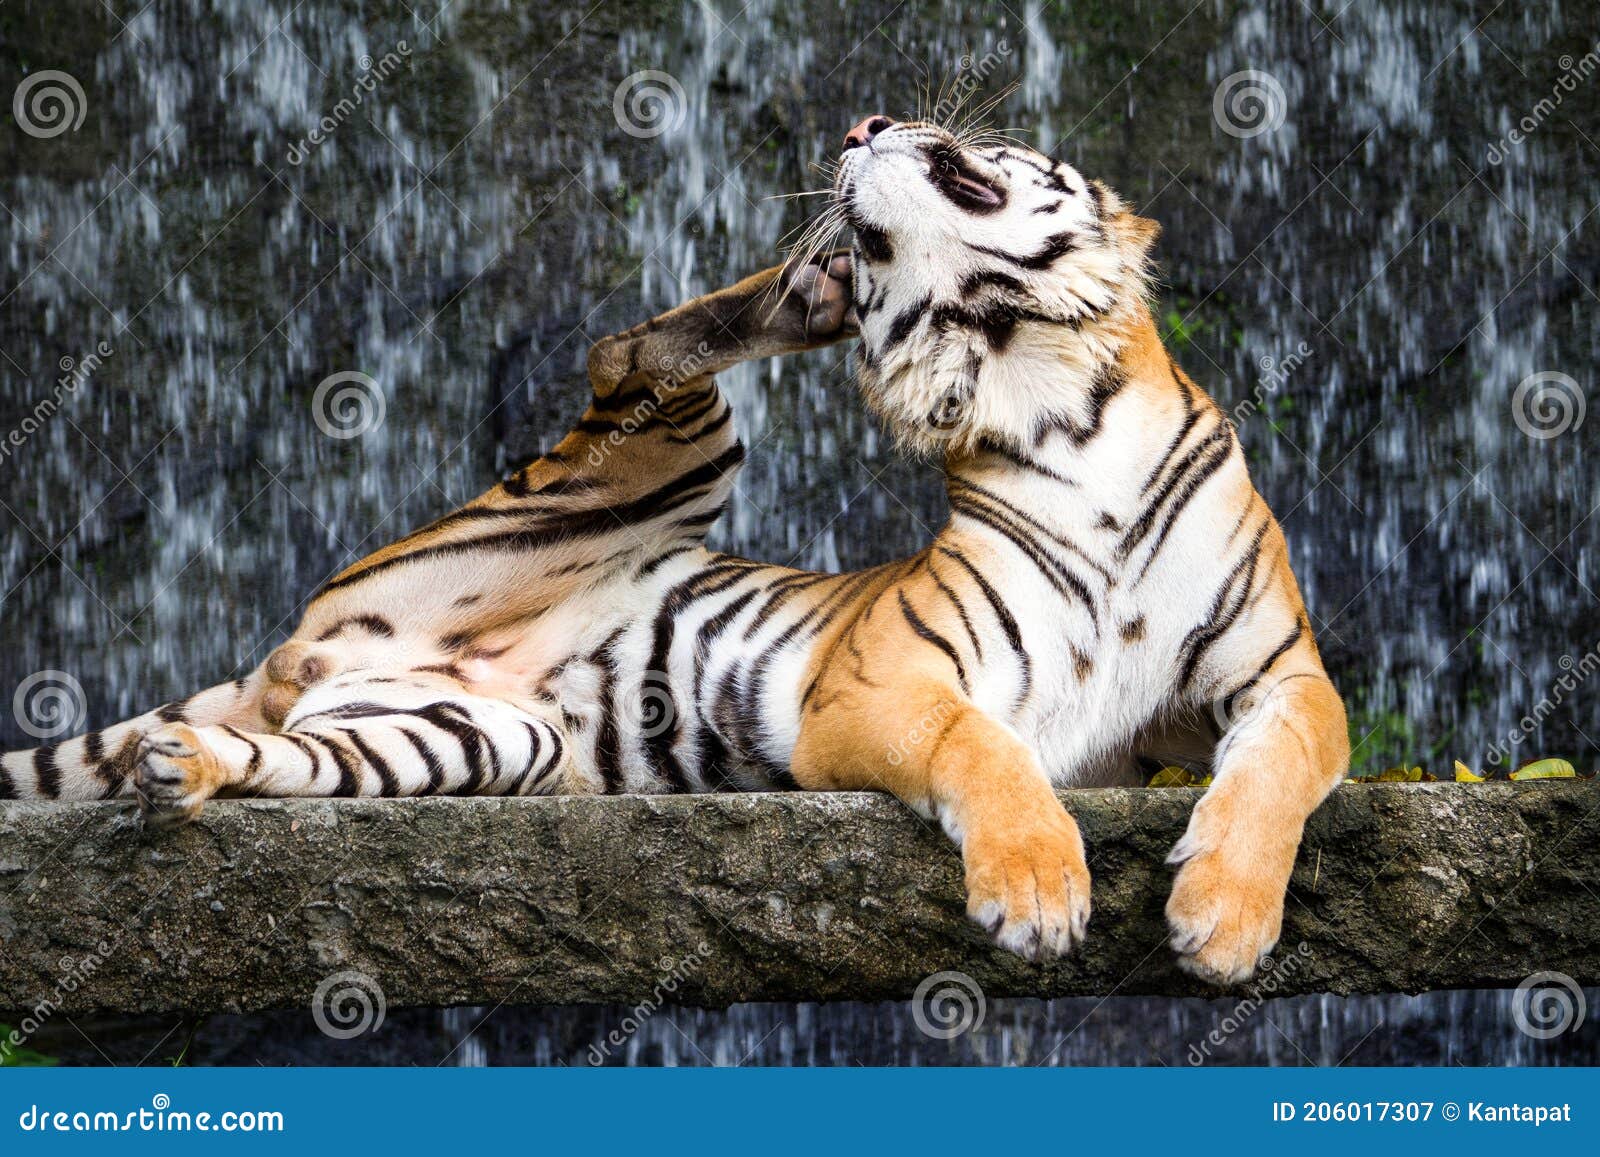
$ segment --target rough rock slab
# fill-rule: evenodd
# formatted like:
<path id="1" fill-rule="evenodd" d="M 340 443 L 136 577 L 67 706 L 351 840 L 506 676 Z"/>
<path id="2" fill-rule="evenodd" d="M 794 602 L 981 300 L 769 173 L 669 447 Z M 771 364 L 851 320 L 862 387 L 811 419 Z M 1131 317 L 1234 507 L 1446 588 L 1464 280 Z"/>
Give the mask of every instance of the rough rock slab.
<path id="1" fill-rule="evenodd" d="M 1078 790 L 1063 797 L 1083 827 L 1094 875 L 1094 917 L 1082 956 L 1050 967 L 1033 966 L 991 947 L 964 918 L 959 855 L 942 836 L 889 797 L 869 794 L 384 801 L 295 800 L 212 803 L 193 827 L 147 834 L 126 805 L 0 804 L 0 1010 L 28 1010 L 50 1000 L 68 1013 L 249 1010 L 306 1005 L 330 975 L 353 969 L 377 984 L 390 1006 L 660 1000 L 717 1007 L 738 1001 L 906 998 L 933 972 L 964 971 L 989 995 L 1200 994 L 1207 991 L 1175 970 L 1161 921 L 1171 873 L 1162 863 L 1199 793 L 1188 790 Z M 1285 933 L 1265 991 L 1342 993 L 1513 985 L 1535 971 L 1561 971 L 1588 985 L 1600 980 L 1600 784 L 1572 781 L 1528 784 L 1345 785 L 1312 817 L 1291 886 Z"/>

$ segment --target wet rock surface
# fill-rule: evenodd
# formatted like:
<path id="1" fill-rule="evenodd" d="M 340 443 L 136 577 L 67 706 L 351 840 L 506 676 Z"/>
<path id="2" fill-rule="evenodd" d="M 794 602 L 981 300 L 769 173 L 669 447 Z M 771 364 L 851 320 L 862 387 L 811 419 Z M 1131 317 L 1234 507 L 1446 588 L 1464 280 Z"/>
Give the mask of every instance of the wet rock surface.
<path id="1" fill-rule="evenodd" d="M 394 801 L 264 801 L 212 803 L 198 824 L 173 833 L 144 833 L 133 811 L 119 805 L 1 806 L 0 1008 L 29 1009 L 47 997 L 69 1014 L 240 1011 L 307 1006 L 330 975 L 357 971 L 393 1005 L 636 1003 L 669 988 L 670 1003 L 719 1007 L 743 1001 L 905 999 L 933 972 L 961 970 L 989 997 L 1130 994 L 1215 995 L 1178 972 L 1165 945 L 1162 913 L 1171 875 L 1162 858 L 1184 828 L 1195 792 L 1106 788 L 1064 796 L 1083 828 L 1095 877 L 1094 920 L 1081 958 L 1035 967 L 989 946 L 963 915 L 959 857 L 947 840 L 889 797 L 868 794 Z M 1600 789 L 1582 781 L 1556 784 L 1352 785 L 1339 790 L 1311 820 L 1290 890 L 1285 929 L 1266 994 L 1383 992 L 1514 985 L 1534 971 L 1562 971 L 1580 983 L 1600 982 L 1600 897 L 1583 885 L 1595 872 Z"/>

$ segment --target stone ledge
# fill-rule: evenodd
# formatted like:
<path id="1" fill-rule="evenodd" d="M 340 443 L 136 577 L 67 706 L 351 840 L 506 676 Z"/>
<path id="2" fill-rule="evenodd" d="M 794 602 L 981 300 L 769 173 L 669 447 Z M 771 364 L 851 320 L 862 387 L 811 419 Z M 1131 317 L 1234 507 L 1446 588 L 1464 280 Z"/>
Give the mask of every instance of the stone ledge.
<path id="1" fill-rule="evenodd" d="M 959 856 L 943 837 L 889 797 L 869 794 L 386 801 L 310 800 L 212 803 L 193 827 L 145 834 L 128 805 L 0 804 L 0 1009 L 25 1010 L 51 999 L 67 1014 L 236 1011 L 307 1005 L 323 978 L 349 968 L 374 979 L 390 1005 L 637 1002 L 659 996 L 666 980 L 673 1002 L 717 1007 L 745 1000 L 905 999 L 932 972 L 962 970 L 990 995 L 1207 994 L 1174 968 L 1161 920 L 1171 873 L 1162 863 L 1199 793 L 1188 790 L 1108 789 L 1065 793 L 1088 843 L 1096 892 L 1088 945 L 1076 960 L 1035 967 L 991 947 L 964 918 Z M 1304 945 L 1300 961 L 1277 972 L 1272 993 L 1401 991 L 1513 985 L 1533 971 L 1560 970 L 1589 985 L 1600 982 L 1600 783 L 1345 785 L 1312 817 L 1293 879 L 1280 958 Z"/>

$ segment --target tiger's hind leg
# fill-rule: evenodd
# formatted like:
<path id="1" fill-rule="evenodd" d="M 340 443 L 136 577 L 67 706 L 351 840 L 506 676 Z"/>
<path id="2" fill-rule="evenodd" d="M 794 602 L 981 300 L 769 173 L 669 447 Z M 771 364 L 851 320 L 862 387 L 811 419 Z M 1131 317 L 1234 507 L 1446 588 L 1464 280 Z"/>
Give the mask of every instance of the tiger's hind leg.
<path id="1" fill-rule="evenodd" d="M 328 641 L 295 639 L 280 645 L 262 666 L 246 676 L 173 701 L 141 715 L 56 743 L 0 755 L 0 799 L 103 800 L 128 797 L 132 792 L 131 776 L 139 763 L 142 738 L 162 728 L 179 725 L 197 728 L 223 725 L 252 732 L 277 730 L 305 690 L 362 660 Z"/>
<path id="2" fill-rule="evenodd" d="M 552 794 L 576 789 L 568 776 L 568 746 L 557 715 L 522 708 L 508 701 L 471 694 L 445 676 L 375 676 L 363 673 L 329 680 L 307 692 L 294 707 L 280 732 L 249 731 L 229 725 L 166 724 L 142 737 L 134 779 L 136 794 L 147 821 L 158 825 L 193 820 L 211 796 L 289 797 Z"/>
<path id="3" fill-rule="evenodd" d="M 199 726 L 226 724 L 239 728 L 259 729 L 268 724 L 262 713 L 262 701 L 271 688 L 265 672 L 259 670 L 244 678 L 224 683 L 146 713 L 79 736 L 31 749 L 0 755 L 0 799 L 103 800 L 129 796 L 142 736 L 169 724 L 184 723 Z"/>

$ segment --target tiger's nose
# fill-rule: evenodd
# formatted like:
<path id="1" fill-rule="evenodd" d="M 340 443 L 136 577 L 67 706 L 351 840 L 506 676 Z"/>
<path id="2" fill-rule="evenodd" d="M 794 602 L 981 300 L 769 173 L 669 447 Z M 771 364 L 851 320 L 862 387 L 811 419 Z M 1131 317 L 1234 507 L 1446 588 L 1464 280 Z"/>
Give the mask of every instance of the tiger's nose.
<path id="1" fill-rule="evenodd" d="M 895 123 L 890 117 L 880 114 L 875 114 L 861 121 L 846 134 L 843 146 L 845 150 L 868 145 L 874 137 Z"/>

